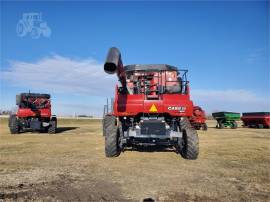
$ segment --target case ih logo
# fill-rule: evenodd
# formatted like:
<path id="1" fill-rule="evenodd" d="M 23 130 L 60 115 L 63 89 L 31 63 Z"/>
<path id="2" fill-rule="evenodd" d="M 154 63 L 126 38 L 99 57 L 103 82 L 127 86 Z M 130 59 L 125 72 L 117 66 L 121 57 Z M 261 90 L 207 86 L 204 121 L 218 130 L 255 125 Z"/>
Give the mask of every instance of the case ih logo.
<path id="1" fill-rule="evenodd" d="M 186 108 L 187 107 L 175 106 L 170 106 L 169 105 L 168 110 L 172 110 L 181 112 L 185 112 Z"/>

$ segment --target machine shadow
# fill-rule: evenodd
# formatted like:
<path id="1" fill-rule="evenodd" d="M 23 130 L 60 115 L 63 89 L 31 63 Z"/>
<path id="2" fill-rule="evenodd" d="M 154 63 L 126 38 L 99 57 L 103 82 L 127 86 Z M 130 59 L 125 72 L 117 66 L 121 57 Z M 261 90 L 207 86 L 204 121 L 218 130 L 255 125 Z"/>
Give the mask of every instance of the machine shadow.
<path id="1" fill-rule="evenodd" d="M 176 152 L 176 149 L 173 147 L 163 146 L 159 145 L 147 146 L 147 147 L 145 146 L 135 145 L 131 148 L 126 148 L 125 147 L 124 152 L 126 151 L 130 151 L 145 152 Z"/>
<path id="2" fill-rule="evenodd" d="M 78 127 L 58 127 L 56 131 L 56 133 L 62 133 L 66 131 L 78 129 L 76 128 L 80 128 Z"/>

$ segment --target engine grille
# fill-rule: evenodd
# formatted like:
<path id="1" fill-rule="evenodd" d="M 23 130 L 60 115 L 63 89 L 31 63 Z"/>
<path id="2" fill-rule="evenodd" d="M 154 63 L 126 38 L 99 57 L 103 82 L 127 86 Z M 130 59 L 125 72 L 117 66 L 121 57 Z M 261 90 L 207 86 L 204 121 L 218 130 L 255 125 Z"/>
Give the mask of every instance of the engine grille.
<path id="1" fill-rule="evenodd" d="M 166 135 L 166 131 L 165 122 L 163 122 L 159 120 L 146 120 L 148 121 L 143 121 L 141 124 L 141 134 L 144 135 Z"/>

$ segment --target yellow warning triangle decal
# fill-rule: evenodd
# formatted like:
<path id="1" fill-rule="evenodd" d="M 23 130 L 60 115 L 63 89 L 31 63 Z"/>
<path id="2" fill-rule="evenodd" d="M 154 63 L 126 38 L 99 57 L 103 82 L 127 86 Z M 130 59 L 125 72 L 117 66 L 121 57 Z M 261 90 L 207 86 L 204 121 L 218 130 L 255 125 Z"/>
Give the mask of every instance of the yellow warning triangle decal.
<path id="1" fill-rule="evenodd" d="M 151 112 L 157 112 L 157 109 L 155 105 L 153 103 L 151 107 L 149 110 Z"/>

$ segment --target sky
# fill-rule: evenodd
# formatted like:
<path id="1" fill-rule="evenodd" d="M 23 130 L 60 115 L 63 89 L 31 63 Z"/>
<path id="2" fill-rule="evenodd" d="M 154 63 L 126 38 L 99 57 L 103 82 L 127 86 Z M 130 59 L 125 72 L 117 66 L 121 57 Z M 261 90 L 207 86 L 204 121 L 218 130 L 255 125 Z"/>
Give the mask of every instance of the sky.
<path id="1" fill-rule="evenodd" d="M 1 41 L 0 68 L 1 90 L 0 109 L 5 110 L 15 109 L 15 95 L 21 92 L 33 92 L 48 93 L 52 94 L 53 110 L 55 114 L 60 115 L 84 114 L 88 115 L 101 116 L 106 98 L 114 96 L 114 86 L 117 81 L 116 75 L 107 75 L 103 70 L 103 65 L 108 49 L 113 46 L 118 47 L 121 51 L 124 64 L 168 64 L 189 70 L 188 75 L 191 91 L 191 97 L 194 103 L 203 107 L 209 113 L 220 110 L 241 112 L 252 111 L 270 111 L 270 79 L 269 56 L 269 1 L 242 1 L 212 2 L 208 1 L 178 2 L 122 2 L 93 2 L 81 1 L 61 2 L 1 1 Z M 23 14 L 37 13 L 42 15 L 42 22 L 35 22 L 32 27 L 30 20 L 23 20 Z M 18 26 L 24 24 L 24 28 L 17 30 Z M 20 35 L 24 31 L 25 36 Z"/>

